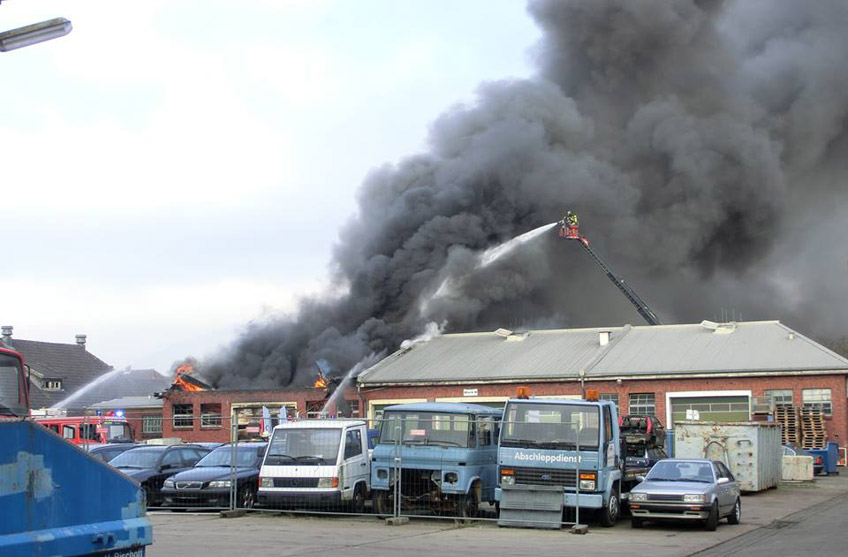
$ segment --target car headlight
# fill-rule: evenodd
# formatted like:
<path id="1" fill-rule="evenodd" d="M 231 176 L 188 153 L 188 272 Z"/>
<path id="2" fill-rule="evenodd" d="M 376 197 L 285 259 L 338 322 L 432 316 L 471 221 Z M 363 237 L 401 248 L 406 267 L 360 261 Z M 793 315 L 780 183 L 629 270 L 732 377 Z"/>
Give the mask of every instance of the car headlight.
<path id="1" fill-rule="evenodd" d="M 683 501 L 686 503 L 702 503 L 706 501 L 706 495 L 702 494 L 685 494 L 683 497 Z"/>
<path id="2" fill-rule="evenodd" d="M 587 491 L 594 491 L 596 484 L 594 480 L 579 480 L 579 489 Z"/>
<path id="3" fill-rule="evenodd" d="M 377 478 L 382 480 L 386 480 L 388 477 L 388 470 L 382 468 L 377 470 Z"/>
<path id="4" fill-rule="evenodd" d="M 230 480 L 222 480 L 220 481 L 211 481 L 208 485 L 209 488 L 230 488 L 232 484 Z"/>
<path id="5" fill-rule="evenodd" d="M 515 473 L 514 469 L 502 468 L 501 471 L 501 485 L 515 485 L 515 476 L 514 478 Z"/>
<path id="6" fill-rule="evenodd" d="M 171 479 L 166 479 L 163 484 L 163 487 L 166 488 L 174 488 L 175 486 L 175 482 Z"/>
<path id="7" fill-rule="evenodd" d="M 339 484 L 339 477 L 330 477 L 326 478 L 318 478 L 317 488 L 338 488 Z"/>
<path id="8" fill-rule="evenodd" d="M 639 502 L 643 502 L 647 500 L 647 494 L 643 493 L 635 493 L 631 492 L 629 496 L 629 500 L 632 501 Z"/>
<path id="9" fill-rule="evenodd" d="M 260 487 L 268 487 L 266 488 L 274 487 L 274 479 L 271 477 L 264 477 L 260 478 Z"/>
<path id="10" fill-rule="evenodd" d="M 458 474 L 454 472 L 446 472 L 444 478 L 445 483 L 454 484 L 458 482 Z"/>

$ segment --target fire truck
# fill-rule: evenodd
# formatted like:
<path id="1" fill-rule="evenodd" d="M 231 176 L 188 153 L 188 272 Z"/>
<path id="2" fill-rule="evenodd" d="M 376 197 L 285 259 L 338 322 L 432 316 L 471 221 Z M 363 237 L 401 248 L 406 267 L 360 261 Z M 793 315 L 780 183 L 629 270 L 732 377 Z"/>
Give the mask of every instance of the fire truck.
<path id="1" fill-rule="evenodd" d="M 95 554 L 102 557 L 115 557 L 119 555 L 143 556 L 147 545 L 152 544 L 152 525 L 146 514 L 144 495 L 138 483 L 94 458 L 80 447 L 63 439 L 30 418 L 28 392 L 29 382 L 23 357 L 18 353 L 0 346 L 0 507 L 3 511 L 3 518 L 0 522 L 0 555 L 24 555 L 36 557 L 51 555 L 75 556 Z"/>
<path id="2" fill-rule="evenodd" d="M 133 442 L 133 430 L 121 411 L 107 415 L 83 416 L 65 416 L 43 417 L 34 418 L 34 420 L 75 445 L 89 445 L 93 443 L 110 443 Z"/>

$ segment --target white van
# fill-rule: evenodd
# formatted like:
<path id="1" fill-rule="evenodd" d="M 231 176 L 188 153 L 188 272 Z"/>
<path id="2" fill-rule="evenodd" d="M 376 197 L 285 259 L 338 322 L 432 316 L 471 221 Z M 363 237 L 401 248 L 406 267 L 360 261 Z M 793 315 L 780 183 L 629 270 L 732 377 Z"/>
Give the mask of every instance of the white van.
<path id="1" fill-rule="evenodd" d="M 343 506 L 356 513 L 365 512 L 365 501 L 370 497 L 370 461 L 369 457 L 367 427 L 365 421 L 324 419 L 291 422 L 280 425 L 274 428 L 261 468 L 257 502 L 261 505 L 273 508 L 325 508 Z"/>

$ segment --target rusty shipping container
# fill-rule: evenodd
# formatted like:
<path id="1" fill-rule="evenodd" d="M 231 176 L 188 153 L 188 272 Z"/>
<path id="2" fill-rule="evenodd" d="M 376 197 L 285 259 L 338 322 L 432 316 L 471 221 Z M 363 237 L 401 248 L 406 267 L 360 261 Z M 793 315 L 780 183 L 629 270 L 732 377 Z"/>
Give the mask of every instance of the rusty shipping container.
<path id="1" fill-rule="evenodd" d="M 693 422 L 683 421 L 674 423 L 674 445 L 676 458 L 705 458 L 722 461 L 728 466 L 735 477 L 742 491 L 755 492 L 777 486 L 782 477 L 782 453 L 780 424 L 768 422 Z"/>

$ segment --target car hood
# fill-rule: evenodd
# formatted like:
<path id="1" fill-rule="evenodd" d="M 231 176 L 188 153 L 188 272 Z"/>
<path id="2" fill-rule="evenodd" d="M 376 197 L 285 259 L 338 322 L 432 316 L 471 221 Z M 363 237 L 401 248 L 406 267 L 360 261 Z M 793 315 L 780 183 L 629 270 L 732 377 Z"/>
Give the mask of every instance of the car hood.
<path id="1" fill-rule="evenodd" d="M 711 490 L 714 484 L 708 483 L 688 481 L 664 481 L 646 480 L 631 490 L 631 493 L 636 492 L 656 494 L 682 494 L 705 493 Z"/>
<path id="2" fill-rule="evenodd" d="M 224 480 L 231 479 L 231 468 L 228 466 L 214 467 L 196 467 L 176 474 L 170 478 L 175 481 L 200 481 L 204 482 L 218 480 Z M 244 478 L 253 475 L 258 476 L 259 470 L 255 468 L 238 468 L 236 472 L 237 478 Z"/>
<path id="3" fill-rule="evenodd" d="M 126 468 L 118 468 L 122 473 L 140 482 L 142 482 L 154 475 L 156 471 L 152 469 Z"/>

